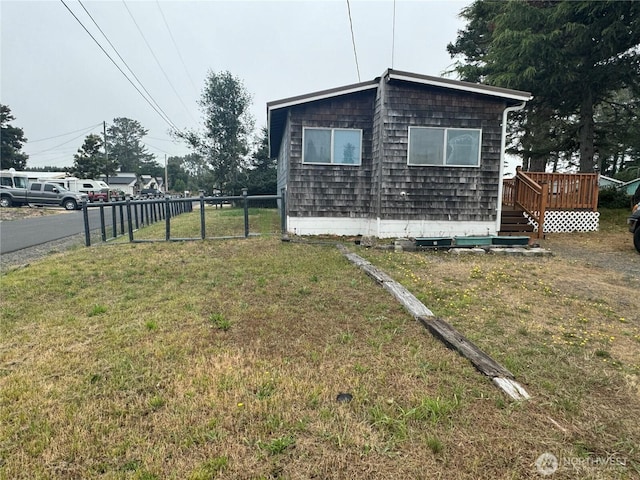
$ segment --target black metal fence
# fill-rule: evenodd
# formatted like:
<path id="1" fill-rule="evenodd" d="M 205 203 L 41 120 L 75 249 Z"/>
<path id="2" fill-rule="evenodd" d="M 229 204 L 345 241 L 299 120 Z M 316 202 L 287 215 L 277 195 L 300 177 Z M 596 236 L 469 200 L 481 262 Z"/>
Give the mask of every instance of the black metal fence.
<path id="1" fill-rule="evenodd" d="M 165 221 L 165 237 L 163 241 L 176 241 L 205 240 L 206 236 L 206 221 L 205 211 L 206 205 L 222 206 L 230 204 L 235 205 L 242 205 L 244 212 L 244 236 L 228 236 L 223 238 L 246 238 L 250 236 L 249 213 L 249 204 L 263 205 L 267 202 L 275 202 L 279 206 L 281 235 L 286 232 L 286 222 L 284 196 L 272 195 L 258 195 L 252 196 L 243 194 L 242 196 L 174 198 L 168 197 L 160 199 L 133 200 L 105 203 L 92 203 L 83 205 L 83 211 L 85 238 L 85 245 L 90 247 L 92 240 L 92 233 L 99 231 L 100 241 L 105 242 L 127 235 L 130 242 L 146 242 L 159 240 L 134 240 L 134 232 L 155 223 Z M 194 212 L 194 204 L 198 204 L 200 208 L 200 233 L 199 237 L 177 238 L 171 236 L 171 223 L 172 219 L 184 213 Z M 99 211 L 96 216 L 92 211 Z"/>

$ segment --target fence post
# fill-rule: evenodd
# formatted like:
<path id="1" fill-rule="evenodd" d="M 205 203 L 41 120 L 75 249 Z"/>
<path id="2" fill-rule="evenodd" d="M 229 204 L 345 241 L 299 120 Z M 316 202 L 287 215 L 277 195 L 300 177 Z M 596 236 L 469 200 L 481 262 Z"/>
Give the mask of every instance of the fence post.
<path id="1" fill-rule="evenodd" d="M 249 238 L 249 224 L 248 197 L 248 191 L 247 187 L 242 189 L 242 194 L 244 201 L 244 225 L 245 235 L 244 233 L 245 238 Z"/>
<path id="2" fill-rule="evenodd" d="M 134 208 L 135 226 L 136 230 L 139 229 L 139 225 L 138 208 L 138 204 L 134 204 Z"/>
<path id="3" fill-rule="evenodd" d="M 113 204 L 112 205 L 112 216 L 113 238 L 117 238 L 117 214 L 116 207 L 115 203 Z"/>
<path id="4" fill-rule="evenodd" d="M 101 236 L 102 242 L 106 242 L 107 241 L 106 234 L 106 227 L 105 220 L 104 205 L 100 203 L 100 218 Z"/>
<path id="5" fill-rule="evenodd" d="M 168 241 L 170 240 L 170 224 L 171 214 L 170 210 L 171 206 L 168 196 L 165 199 L 165 226 L 166 224 L 165 233 L 165 240 Z"/>
<path id="6" fill-rule="evenodd" d="M 205 226 L 205 207 L 204 194 L 200 192 L 200 217 L 201 229 L 200 227 L 201 238 L 203 241 L 206 237 Z"/>
<path id="7" fill-rule="evenodd" d="M 83 217 L 84 221 L 85 237 L 85 246 L 89 247 L 91 244 L 90 233 L 89 224 L 88 211 L 87 202 L 83 202 Z"/>
<path id="8" fill-rule="evenodd" d="M 126 202 L 128 230 L 129 241 L 133 243 L 133 228 L 131 210 L 131 202 L 129 198 L 127 198 Z"/>
<path id="9" fill-rule="evenodd" d="M 125 234 L 124 221 L 124 206 L 122 202 L 121 202 L 119 206 L 120 226 L 120 234 L 123 235 Z"/>

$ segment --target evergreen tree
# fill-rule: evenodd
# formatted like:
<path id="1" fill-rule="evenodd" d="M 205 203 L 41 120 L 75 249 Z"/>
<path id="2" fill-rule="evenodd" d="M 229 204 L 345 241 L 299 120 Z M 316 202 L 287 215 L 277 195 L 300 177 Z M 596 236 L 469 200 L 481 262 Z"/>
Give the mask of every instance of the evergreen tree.
<path id="1" fill-rule="evenodd" d="M 5 169 L 13 168 L 17 170 L 25 170 L 28 157 L 25 153 L 21 152 L 22 146 L 27 140 L 24 136 L 23 129 L 12 126 L 9 122 L 15 120 L 8 106 L 0 104 L 0 168 Z"/>
<path id="2" fill-rule="evenodd" d="M 105 166 L 105 157 L 103 151 L 103 142 L 101 136 L 94 134 L 89 134 L 85 139 L 83 144 L 74 156 L 74 163 L 71 169 L 71 173 L 79 178 L 96 179 L 104 172 Z"/>
<path id="3" fill-rule="evenodd" d="M 107 130 L 108 155 L 110 160 L 118 165 L 121 172 L 130 172 L 138 174 L 153 174 L 163 170 L 156 160 L 154 155 L 148 152 L 142 140 L 149 133 L 138 121 L 123 117 L 114 118 L 112 125 Z"/>
<path id="4" fill-rule="evenodd" d="M 520 146 L 525 155 L 539 167 L 541 157 L 571 157 L 573 147 L 579 154 L 579 171 L 592 172 L 595 166 L 596 113 L 598 106 L 615 92 L 627 88 L 637 93 L 640 87 L 640 2 L 600 1 L 515 1 L 497 2 L 478 0 L 462 11 L 461 16 L 468 21 L 466 29 L 459 32 L 456 42 L 447 46 L 452 57 L 462 57 L 456 68 L 462 79 L 533 92 L 535 99 L 529 103 L 521 124 L 526 132 Z"/>

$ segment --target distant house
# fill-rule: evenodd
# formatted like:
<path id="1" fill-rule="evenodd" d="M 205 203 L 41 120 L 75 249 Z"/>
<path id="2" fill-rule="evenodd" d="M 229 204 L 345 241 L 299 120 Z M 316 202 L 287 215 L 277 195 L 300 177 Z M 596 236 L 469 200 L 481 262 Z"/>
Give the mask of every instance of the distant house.
<path id="1" fill-rule="evenodd" d="M 380 77 L 370 81 L 270 102 L 267 106 L 270 155 L 278 158 L 278 191 L 284 193 L 288 232 L 304 235 L 326 234 L 401 237 L 496 234 L 500 226 L 504 148 L 508 112 L 522 108 L 532 97 L 530 93 L 393 70 L 389 69 Z"/>
<path id="2" fill-rule="evenodd" d="M 135 173 L 118 172 L 111 175 L 107 179 L 104 175 L 100 179 L 106 182 L 112 190 L 122 190 L 126 195 L 136 195 L 140 190 L 140 183 L 138 177 Z"/>
<path id="3" fill-rule="evenodd" d="M 604 175 L 600 175 L 598 179 L 598 185 L 599 189 L 608 188 L 617 188 L 623 185 L 624 182 Z"/>
<path id="4" fill-rule="evenodd" d="M 620 186 L 628 195 L 633 196 L 636 191 L 640 186 L 640 177 L 625 183 Z"/>

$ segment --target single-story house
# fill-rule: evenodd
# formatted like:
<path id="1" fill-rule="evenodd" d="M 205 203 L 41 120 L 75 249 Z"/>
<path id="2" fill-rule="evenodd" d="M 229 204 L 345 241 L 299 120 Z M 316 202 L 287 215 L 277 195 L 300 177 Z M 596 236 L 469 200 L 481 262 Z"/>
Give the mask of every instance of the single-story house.
<path id="1" fill-rule="evenodd" d="M 104 176 L 99 179 L 105 181 L 111 189 L 124 191 L 125 195 L 134 195 L 138 193 L 140 189 L 138 176 L 134 173 L 118 172 L 109 176 L 108 179 Z"/>
<path id="2" fill-rule="evenodd" d="M 278 159 L 278 192 L 284 194 L 287 232 L 302 235 L 332 234 L 339 235 L 367 235 L 381 238 L 496 234 L 500 228 L 502 184 L 507 116 L 509 112 L 520 109 L 532 98 L 531 93 L 388 69 L 374 80 L 275 101 L 267 103 L 269 145 L 270 155 Z"/>
<path id="3" fill-rule="evenodd" d="M 140 175 L 141 189 L 156 189 L 164 192 L 164 181 L 162 177 L 154 177 L 150 175 Z"/>

